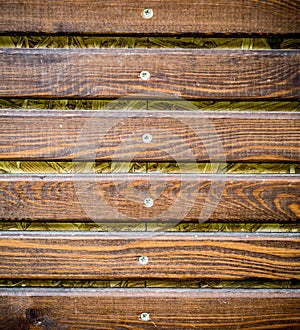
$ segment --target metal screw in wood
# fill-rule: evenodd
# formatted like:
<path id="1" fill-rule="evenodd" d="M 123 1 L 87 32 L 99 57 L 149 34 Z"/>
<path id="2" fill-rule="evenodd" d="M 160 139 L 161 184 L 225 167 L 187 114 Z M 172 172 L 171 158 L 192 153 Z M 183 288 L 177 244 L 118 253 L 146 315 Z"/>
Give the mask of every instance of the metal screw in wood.
<path id="1" fill-rule="evenodd" d="M 146 256 L 140 256 L 139 259 L 139 263 L 142 265 L 146 265 L 148 262 L 148 257 Z"/>
<path id="2" fill-rule="evenodd" d="M 142 136 L 142 141 L 145 143 L 150 143 L 152 140 L 152 135 L 147 133 Z"/>
<path id="3" fill-rule="evenodd" d="M 148 197 L 144 199 L 144 205 L 147 207 L 152 207 L 154 203 L 153 199 L 149 197 Z"/>
<path id="4" fill-rule="evenodd" d="M 145 81 L 150 79 L 150 73 L 147 71 L 141 71 L 140 73 L 140 77 L 142 80 L 146 80 Z"/>
<path id="5" fill-rule="evenodd" d="M 153 10 L 149 8 L 147 8 L 143 10 L 142 13 L 142 17 L 146 19 L 149 19 L 153 17 Z"/>
<path id="6" fill-rule="evenodd" d="M 143 321 L 149 321 L 150 319 L 150 315 L 147 313 L 145 312 L 140 314 L 140 319 Z"/>

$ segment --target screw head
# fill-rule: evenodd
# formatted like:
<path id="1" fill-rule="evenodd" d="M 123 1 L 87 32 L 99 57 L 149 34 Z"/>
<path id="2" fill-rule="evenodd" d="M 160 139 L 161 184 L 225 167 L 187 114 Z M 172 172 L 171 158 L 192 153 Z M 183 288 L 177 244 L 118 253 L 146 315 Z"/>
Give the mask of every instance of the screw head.
<path id="1" fill-rule="evenodd" d="M 150 79 L 150 73 L 147 71 L 141 71 L 140 74 L 140 79 L 145 81 Z"/>
<path id="2" fill-rule="evenodd" d="M 143 321 L 149 321 L 150 319 L 150 315 L 147 313 L 145 312 L 140 314 L 140 319 Z"/>
<path id="3" fill-rule="evenodd" d="M 148 197 L 144 199 L 144 205 L 147 207 L 152 207 L 154 203 L 153 199 L 149 197 Z"/>
<path id="4" fill-rule="evenodd" d="M 146 265 L 148 262 L 149 261 L 147 256 L 140 256 L 139 259 L 139 263 L 142 265 Z"/>
<path id="5" fill-rule="evenodd" d="M 146 19 L 149 19 L 153 17 L 153 10 L 149 8 L 145 8 L 142 12 L 142 17 Z"/>
<path id="6" fill-rule="evenodd" d="M 150 143 L 152 140 L 152 135 L 148 133 L 144 134 L 142 137 L 142 141 L 145 143 Z"/>

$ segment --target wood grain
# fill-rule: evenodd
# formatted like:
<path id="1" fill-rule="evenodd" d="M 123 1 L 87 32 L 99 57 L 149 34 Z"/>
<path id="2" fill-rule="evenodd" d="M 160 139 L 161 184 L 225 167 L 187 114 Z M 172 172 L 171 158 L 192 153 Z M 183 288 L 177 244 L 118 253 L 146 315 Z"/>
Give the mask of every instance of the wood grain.
<path id="1" fill-rule="evenodd" d="M 86 111 L 8 110 L 2 109 L 0 113 L 0 159 L 5 160 L 93 160 L 104 161 L 110 160 L 127 161 L 168 161 L 189 162 L 198 161 L 221 162 L 262 161 L 266 162 L 279 161 L 300 162 L 300 113 L 282 112 L 218 112 L 186 111 L 127 111 L 119 109 L 119 111 Z M 143 143 L 142 136 L 146 133 L 151 134 L 153 140 L 149 143 Z M 176 104 L 176 101 L 166 101 L 170 106 Z"/>
<path id="2" fill-rule="evenodd" d="M 87 175 L 78 173 L 67 175 L 0 175 L 0 219 L 7 220 L 87 221 L 91 219 L 97 222 L 122 222 L 126 221 L 143 222 L 171 222 L 175 224 L 183 220 L 222 222 L 288 222 L 300 220 L 299 205 L 300 179 L 298 175 L 243 175 L 207 174 L 111 174 Z M 153 200 L 153 207 L 145 207 L 144 200 L 150 196 Z"/>
<path id="3" fill-rule="evenodd" d="M 176 49 L 39 49 L 0 49 L 0 65 L 1 69 L 0 92 L 0 97 L 50 97 L 115 98 L 135 95 L 148 97 L 150 93 L 157 95 L 162 93 L 175 95 L 190 99 L 294 99 L 300 97 L 300 53 L 296 50 L 226 50 L 216 49 L 212 50 L 202 49 L 190 50 Z M 139 76 L 144 69 L 150 72 L 151 78 L 146 81 L 141 80 Z"/>
<path id="4" fill-rule="evenodd" d="M 0 292 L 0 329 L 30 329 L 37 327 L 41 329 L 73 329 L 77 330 L 112 329 L 235 329 L 297 329 L 300 322 L 300 295 L 299 290 L 220 290 L 166 289 L 62 289 L 2 288 Z M 150 317 L 150 321 L 142 321 L 139 316 L 146 311 Z"/>
<path id="5" fill-rule="evenodd" d="M 148 2 L 140 2 L 133 0 L 118 0 L 111 2 L 100 0 L 96 2 L 85 0 L 68 1 L 52 0 L 45 1 L 37 0 L 29 0 L 25 1 L 17 0 L 8 1 L 0 0 L 1 9 L 0 32 L 9 33 L 66 33 L 105 34 L 184 34 L 189 33 L 210 34 L 214 33 L 221 34 L 291 34 L 300 33 L 299 17 L 300 13 L 300 5 L 298 0 L 287 0 L 283 1 L 267 0 L 260 1 L 250 0 L 245 4 L 239 0 L 201 0 L 193 1 L 167 0 L 163 1 L 155 0 Z M 152 19 L 144 19 L 141 14 L 148 5 L 154 12 Z"/>
<path id="6" fill-rule="evenodd" d="M 126 279 L 220 279 L 229 280 L 252 279 L 270 279 L 277 280 L 300 279 L 300 234 L 259 234 L 189 233 L 173 233 L 157 235 L 157 233 L 112 233 L 64 232 L 42 232 L 0 232 L 0 241 L 1 261 L 0 278 L 27 279 L 105 279 L 109 280 Z M 140 265 L 139 256 L 148 256 L 148 261 L 147 265 Z"/>

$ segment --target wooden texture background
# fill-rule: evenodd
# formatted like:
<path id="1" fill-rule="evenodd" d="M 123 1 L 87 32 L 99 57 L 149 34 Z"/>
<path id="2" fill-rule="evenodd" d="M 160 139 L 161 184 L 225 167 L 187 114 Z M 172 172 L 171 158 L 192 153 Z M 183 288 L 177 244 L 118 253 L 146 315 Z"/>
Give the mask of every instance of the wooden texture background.
<path id="1" fill-rule="evenodd" d="M 0 84 L 0 97 L 18 97 L 115 98 L 133 95 L 141 97 L 149 97 L 149 95 L 170 94 L 189 99 L 193 98 L 200 99 L 294 99 L 300 96 L 299 70 L 300 64 L 300 54 L 295 50 L 224 50 L 216 49 L 212 50 L 204 49 L 188 50 L 180 49 L 33 49 L 0 49 L 0 65 L 2 69 Z M 150 73 L 150 79 L 145 81 L 140 79 L 140 73 L 145 70 Z"/>
<path id="2" fill-rule="evenodd" d="M 300 234 L 251 234 L 245 235 L 241 233 L 230 234 L 218 233 L 171 233 L 167 234 L 151 233 L 120 233 L 48 232 L 27 232 L 23 233 L 1 232 L 0 237 L 1 264 L 0 278 L 55 279 L 92 279 L 96 280 L 155 279 L 214 279 L 225 280 L 270 279 L 275 280 L 300 279 L 300 252 L 299 248 Z M 144 265 L 138 261 L 141 256 L 148 257 L 148 263 Z"/>
<path id="3" fill-rule="evenodd" d="M 147 289 L 49 289 L 16 288 L 12 289 L 0 289 L 0 322 L 11 329 L 29 329 L 33 327 L 45 329 L 73 329 L 77 330 L 112 329 L 193 329 L 235 329 L 239 328 L 252 329 L 264 329 L 268 328 L 281 329 L 297 329 L 300 322 L 299 291 L 295 290 L 231 290 Z M 149 321 L 142 321 L 140 315 L 146 312 L 149 316 Z"/>
<path id="4" fill-rule="evenodd" d="M 300 113 L 290 112 L 237 112 L 161 111 L 126 111 L 126 103 L 114 101 L 119 111 L 83 111 L 29 110 L 3 109 L 0 113 L 0 151 L 2 160 L 74 160 L 106 161 L 110 160 L 119 161 L 171 161 L 194 162 L 198 161 L 215 162 L 274 162 L 282 161 L 297 162 L 300 158 Z M 143 142 L 143 134 L 151 134 L 152 140 L 147 143 Z M 179 100 L 164 101 L 174 107 Z M 143 106 L 147 107 L 147 100 Z"/>
<path id="5" fill-rule="evenodd" d="M 283 37 L 300 36 L 300 2 L 296 0 L 248 0 L 153 1 L 146 3 L 135 1 L 42 0 L 0 0 L 0 39 L 13 37 L 16 47 L 33 47 L 47 44 L 48 35 L 36 45 L 30 44 L 28 34 L 56 34 L 72 48 L 75 40 L 84 48 L 83 35 L 88 34 L 93 48 L 104 45 L 92 36 L 107 35 L 116 40 L 108 42 L 106 47 L 117 45 L 120 37 L 140 37 L 144 40 L 143 49 L 131 49 L 133 42 L 121 49 L 0 49 L 0 98 L 14 98 L 27 107 L 31 101 L 26 98 L 69 99 L 81 98 L 95 103 L 124 96 L 139 97 L 145 100 L 145 107 L 138 110 L 149 110 L 147 99 L 154 95 L 175 96 L 197 101 L 218 100 L 228 101 L 297 100 L 300 96 L 300 56 L 298 50 L 283 49 Z M 53 281 L 51 285 L 62 285 L 60 280 L 74 280 L 73 285 L 89 285 L 94 281 L 119 281 L 119 285 L 131 286 L 137 281 L 159 281 L 160 286 L 172 281 L 183 288 L 183 281 L 217 281 L 219 288 L 226 281 L 233 281 L 237 288 L 245 282 L 282 281 L 286 287 L 299 287 L 300 259 L 298 233 L 164 233 L 153 233 L 32 232 L 0 231 L 0 284 L 21 285 L 25 280 Z M 97 112 L 94 129 L 83 132 L 89 139 L 77 139 L 91 112 L 19 110 L 15 105 L 12 110 L 0 110 L 0 153 L 3 161 L 16 163 L 19 169 L 21 160 L 71 160 L 79 150 L 81 160 L 132 160 L 133 153 L 138 161 L 224 161 L 293 163 L 290 169 L 294 173 L 299 159 L 299 113 L 229 113 L 206 113 L 217 132 L 219 139 L 212 139 L 210 129 L 195 112 L 172 112 L 172 117 L 158 111 L 140 111 L 133 117 L 126 111 Z M 225 224 L 243 221 L 247 224 L 280 223 L 296 230 L 300 218 L 299 197 L 299 175 L 214 175 L 139 174 L 101 175 L 79 174 L 75 165 L 75 173 L 64 175 L 0 175 L 0 224 L 6 221 L 22 227 L 24 219 L 33 223 L 47 221 L 61 225 L 68 221 L 84 222 L 95 218 L 115 224 L 116 220 L 123 224 L 130 219 L 139 224 L 154 225 L 157 220 L 177 223 L 183 219 L 197 224 L 204 205 L 214 211 L 207 220 Z M 196 290 L 174 287 L 170 289 L 120 289 L 8 288 L 0 288 L 0 330 L 55 329 L 212 329 L 252 328 L 259 329 L 298 329 L 300 323 L 299 290 Z M 192 49 L 194 36 L 230 36 L 246 37 L 240 47 L 249 49 Z M 167 45 L 161 40 L 150 37 L 191 36 L 184 49 L 159 49 Z M 251 36 L 274 36 L 262 44 L 275 49 L 251 50 L 258 45 Z M 141 16 L 146 6 L 153 10 L 153 17 L 147 20 Z M 141 138 L 144 133 L 152 133 L 153 141 L 146 145 Z M 100 133 L 106 135 L 103 143 L 90 144 Z M 150 80 L 143 81 L 139 76 L 144 69 L 150 72 Z M 154 206 L 147 208 L 144 204 L 144 197 L 154 198 Z M 106 127 L 121 118 L 125 121 L 106 132 Z M 200 139 L 192 128 L 201 128 Z M 283 110 L 287 103 L 281 102 L 279 108 Z M 181 46 L 172 40 L 168 45 Z M 145 49 L 153 44 L 157 49 Z M 224 149 L 220 154 L 219 141 Z M 275 109 L 265 103 L 264 108 Z"/>
<path id="6" fill-rule="evenodd" d="M 117 0 L 112 3 L 102 0 L 95 2 L 85 0 L 67 1 L 53 0 L 44 1 L 38 0 L 29 0 L 25 1 L 17 0 L 8 1 L 0 0 L 1 12 L 0 31 L 8 33 L 62 33 L 109 34 L 193 34 L 197 33 L 204 34 L 247 34 L 251 33 L 258 34 L 295 34 L 300 33 L 300 26 L 299 22 L 300 10 L 299 1 L 295 0 L 278 1 L 274 0 L 264 0 L 260 1 L 250 0 L 245 3 L 238 0 L 207 0 L 189 1 L 171 0 L 143 2 L 132 0 Z M 145 8 L 151 8 L 154 16 L 150 19 L 144 19 L 141 14 Z"/>
<path id="7" fill-rule="evenodd" d="M 300 180 L 297 175 L 266 175 L 184 174 L 138 174 L 134 175 L 118 174 L 109 175 L 105 174 L 93 175 L 48 175 L 0 175 L 0 217 L 5 220 L 58 221 L 86 221 L 90 219 L 101 222 L 125 222 L 129 220 L 136 222 L 178 222 L 184 220 L 224 222 L 291 222 L 300 220 L 299 203 Z M 152 207 L 145 207 L 144 198 L 152 197 L 154 203 Z"/>

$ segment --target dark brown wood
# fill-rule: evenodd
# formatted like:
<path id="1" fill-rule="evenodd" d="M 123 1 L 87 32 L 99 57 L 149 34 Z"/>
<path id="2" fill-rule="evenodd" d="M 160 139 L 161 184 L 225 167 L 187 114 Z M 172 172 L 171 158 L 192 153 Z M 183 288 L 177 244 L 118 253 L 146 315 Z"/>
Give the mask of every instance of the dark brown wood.
<path id="1" fill-rule="evenodd" d="M 107 34 L 147 34 L 151 33 L 160 34 L 172 34 L 193 33 L 210 34 L 214 33 L 223 34 L 234 33 L 277 34 L 283 33 L 287 34 L 300 33 L 299 17 L 300 13 L 300 5 L 298 0 L 289 0 L 283 1 L 267 0 L 261 1 L 249 0 L 246 5 L 239 0 L 205 0 L 191 1 L 167 0 L 163 1 L 155 0 L 148 2 L 141 2 L 133 0 L 119 0 L 112 2 L 101 0 L 94 2 L 83 0 L 70 1 L 50 0 L 46 2 L 39 0 L 29 0 L 25 1 L 17 0 L 8 1 L 0 0 L 1 11 L 0 32 L 11 33 L 83 33 L 92 34 L 96 33 Z M 153 11 L 153 17 L 149 19 L 142 18 L 142 11 L 149 6 Z"/>
<path id="2" fill-rule="evenodd" d="M 2 288 L 0 292 L 0 329 L 47 329 L 73 329 L 77 330 L 112 329 L 236 329 L 298 329 L 300 321 L 300 290 L 218 290 L 168 289 L 80 289 L 14 288 L 10 289 Z M 141 321 L 141 313 L 146 313 L 150 316 L 148 321 Z"/>
<path id="3" fill-rule="evenodd" d="M 130 220 L 137 222 L 170 222 L 177 223 L 182 220 L 244 222 L 288 222 L 300 220 L 299 196 L 300 188 L 300 177 L 296 175 L 249 175 L 197 174 L 113 174 L 85 175 L 76 173 L 68 175 L 0 175 L 0 218 L 6 220 L 86 221 L 90 219 L 101 222 L 122 222 Z M 144 200 L 149 197 L 153 198 L 153 207 L 145 207 Z"/>
<path id="4" fill-rule="evenodd" d="M 128 96 L 135 94 L 146 97 L 149 93 L 156 95 L 160 93 L 176 95 L 185 98 L 210 99 L 252 99 L 256 98 L 275 99 L 283 99 L 296 98 L 300 96 L 300 85 L 299 81 L 300 67 L 300 53 L 296 50 L 226 50 L 216 49 L 212 50 L 198 49 L 194 50 L 174 49 L 29 49 L 0 49 L 0 65 L 1 69 L 0 92 L 0 97 L 53 97 L 114 98 Z M 148 70 L 151 76 L 149 80 L 144 81 L 140 79 L 140 73 L 144 70 Z"/>
<path id="5" fill-rule="evenodd" d="M 167 234 L 149 233 L 99 233 L 77 232 L 0 232 L 0 259 L 1 263 L 0 278 L 29 279 L 106 279 L 110 280 L 123 279 L 220 279 L 230 280 L 251 279 L 271 279 L 275 280 L 300 279 L 300 234 L 251 234 L 239 233 L 235 234 L 213 233 L 171 233 Z M 148 263 L 144 265 L 140 264 L 139 259 L 142 255 L 148 257 Z"/>
<path id="6" fill-rule="evenodd" d="M 127 111 L 119 109 L 119 111 L 92 111 L 0 110 L 0 159 L 5 160 L 93 160 L 104 161 L 108 160 L 129 161 L 133 160 L 140 161 L 208 161 L 212 162 L 271 161 L 300 161 L 300 113 L 262 112 L 212 112 L 190 111 Z M 143 143 L 142 136 L 146 133 L 151 134 L 153 140 L 149 143 Z M 179 101 L 166 101 L 170 106 Z"/>

